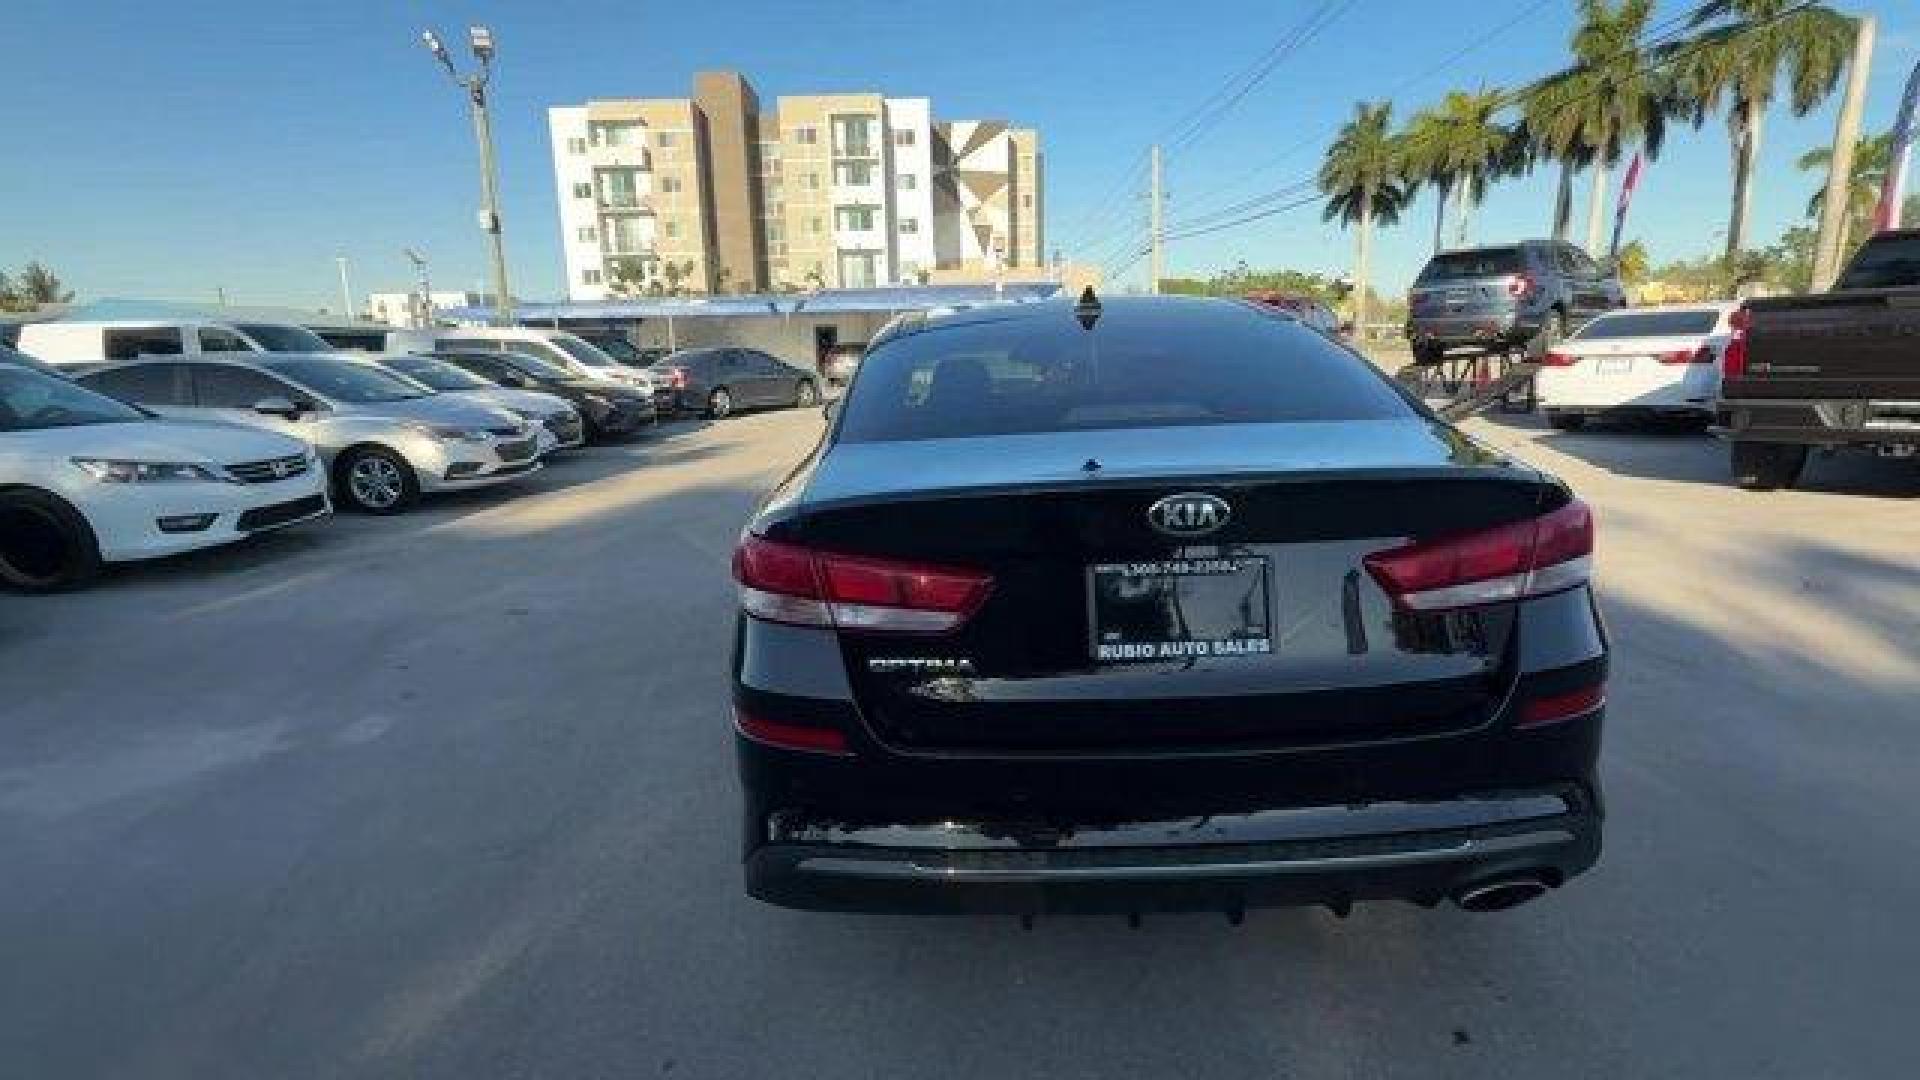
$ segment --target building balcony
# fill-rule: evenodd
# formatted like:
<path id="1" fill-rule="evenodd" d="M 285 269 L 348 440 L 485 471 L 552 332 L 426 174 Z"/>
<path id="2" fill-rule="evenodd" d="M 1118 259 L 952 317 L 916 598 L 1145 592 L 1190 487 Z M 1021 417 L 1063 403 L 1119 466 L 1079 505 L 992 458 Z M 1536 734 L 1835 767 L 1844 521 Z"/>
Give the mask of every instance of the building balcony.
<path id="1" fill-rule="evenodd" d="M 621 168 L 652 171 L 651 153 L 646 146 L 621 146 L 598 144 L 589 147 L 588 158 L 593 166 L 601 168 Z"/>
<path id="2" fill-rule="evenodd" d="M 622 196 L 602 194 L 597 200 L 597 208 L 604 213 L 654 215 L 656 211 L 650 198 L 643 196 Z"/>

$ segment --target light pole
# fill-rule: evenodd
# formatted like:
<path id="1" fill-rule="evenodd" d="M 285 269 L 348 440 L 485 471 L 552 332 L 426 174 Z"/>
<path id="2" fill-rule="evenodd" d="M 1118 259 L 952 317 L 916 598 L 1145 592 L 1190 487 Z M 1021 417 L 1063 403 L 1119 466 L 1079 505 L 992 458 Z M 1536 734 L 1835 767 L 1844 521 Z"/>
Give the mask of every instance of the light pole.
<path id="1" fill-rule="evenodd" d="M 354 317 L 354 308 L 348 274 L 348 259 L 344 255 L 335 257 L 339 276 L 344 315 L 350 319 Z"/>
<path id="2" fill-rule="evenodd" d="M 426 258 L 411 248 L 403 248 L 403 254 L 414 266 L 417 273 L 421 300 L 420 313 L 420 328 L 431 328 L 435 321 L 428 272 L 428 264 Z"/>
<path id="3" fill-rule="evenodd" d="M 482 206 L 478 215 L 480 226 L 488 235 L 496 304 L 496 322 L 501 325 L 512 325 L 512 304 L 509 291 L 498 203 L 497 170 L 486 94 L 495 48 L 490 29 L 481 25 L 469 26 L 469 43 L 480 67 L 474 73 L 462 76 L 456 69 L 448 52 L 436 34 L 430 30 L 422 32 L 422 40 L 453 80 L 467 92 L 480 156 Z"/>

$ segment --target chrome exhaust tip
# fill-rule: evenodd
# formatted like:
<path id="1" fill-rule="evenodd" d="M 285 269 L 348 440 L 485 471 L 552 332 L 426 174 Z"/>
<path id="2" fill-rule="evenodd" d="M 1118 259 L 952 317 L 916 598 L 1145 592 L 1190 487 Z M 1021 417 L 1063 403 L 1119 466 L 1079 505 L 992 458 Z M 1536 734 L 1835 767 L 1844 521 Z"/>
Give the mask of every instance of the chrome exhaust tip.
<path id="1" fill-rule="evenodd" d="M 1455 904 L 1463 910 L 1474 912 L 1494 912 L 1508 910 L 1535 899 L 1547 892 L 1547 887 L 1538 877 L 1523 876 L 1494 880 L 1457 891 L 1452 898 Z"/>

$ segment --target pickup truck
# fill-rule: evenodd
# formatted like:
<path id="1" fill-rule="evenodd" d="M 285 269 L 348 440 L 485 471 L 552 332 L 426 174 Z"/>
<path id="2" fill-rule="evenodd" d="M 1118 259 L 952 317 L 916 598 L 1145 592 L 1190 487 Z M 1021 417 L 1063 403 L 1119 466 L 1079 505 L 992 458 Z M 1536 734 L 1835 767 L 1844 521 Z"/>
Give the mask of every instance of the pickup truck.
<path id="1" fill-rule="evenodd" d="M 1871 238 L 1854 257 L 1829 293 L 1748 300 L 1732 319 L 1733 335 L 1723 356 L 1717 432 L 1731 442 L 1731 466 L 1737 485 L 1748 490 L 1786 489 L 1798 481 L 1811 449 L 1862 448 L 1896 458 L 1920 458 L 1920 229 L 1885 231 Z"/>

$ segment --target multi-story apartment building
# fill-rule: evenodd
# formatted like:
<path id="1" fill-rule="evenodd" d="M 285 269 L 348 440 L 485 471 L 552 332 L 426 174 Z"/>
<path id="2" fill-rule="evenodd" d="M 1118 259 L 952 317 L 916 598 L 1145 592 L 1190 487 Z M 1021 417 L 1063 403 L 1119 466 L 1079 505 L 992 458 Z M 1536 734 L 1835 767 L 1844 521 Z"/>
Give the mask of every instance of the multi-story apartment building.
<path id="1" fill-rule="evenodd" d="M 569 295 L 577 300 L 686 291 L 698 293 L 865 287 L 920 282 L 937 271 L 1040 270 L 1045 249 L 1038 133 L 997 122 L 936 123 L 926 98 L 893 98 L 874 93 L 780 96 L 773 111 L 762 111 L 753 88 L 735 72 L 698 73 L 692 98 L 597 101 L 548 110 Z"/>

